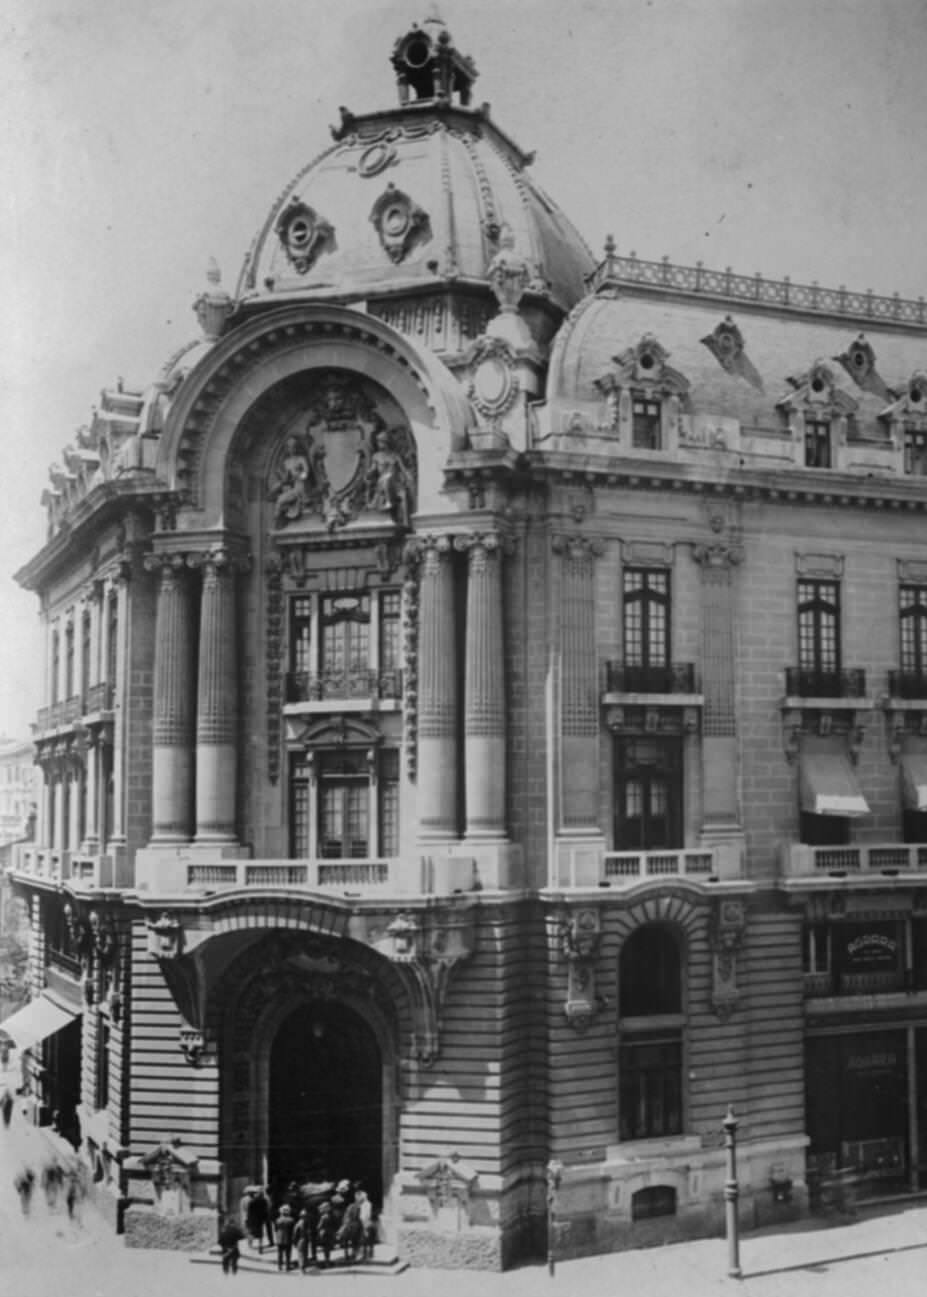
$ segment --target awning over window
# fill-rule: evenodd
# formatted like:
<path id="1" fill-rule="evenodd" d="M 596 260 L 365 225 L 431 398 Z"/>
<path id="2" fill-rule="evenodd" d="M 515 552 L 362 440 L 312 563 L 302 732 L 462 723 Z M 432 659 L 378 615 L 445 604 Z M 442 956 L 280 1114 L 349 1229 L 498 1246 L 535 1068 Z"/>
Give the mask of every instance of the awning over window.
<path id="1" fill-rule="evenodd" d="M 904 798 L 907 809 L 919 812 L 927 811 L 927 752 L 917 751 L 905 753 L 901 756 Z"/>
<path id="2" fill-rule="evenodd" d="M 0 1038 L 7 1036 L 18 1050 L 29 1049 L 60 1030 L 72 1022 L 77 1015 L 61 1007 L 45 995 L 39 995 L 0 1024 Z"/>
<path id="3" fill-rule="evenodd" d="M 844 753 L 835 749 L 817 749 L 804 746 L 800 756 L 800 781 L 802 810 L 813 814 L 844 817 L 856 817 L 870 814 L 870 809 L 859 787 L 850 762 Z"/>

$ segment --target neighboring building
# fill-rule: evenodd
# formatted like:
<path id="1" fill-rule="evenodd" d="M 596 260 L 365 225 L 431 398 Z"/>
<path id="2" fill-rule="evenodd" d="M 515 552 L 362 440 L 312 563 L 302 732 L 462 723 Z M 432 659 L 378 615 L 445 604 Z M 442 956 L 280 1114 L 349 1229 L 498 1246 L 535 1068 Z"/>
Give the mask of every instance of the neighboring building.
<path id="1" fill-rule="evenodd" d="M 927 1173 L 927 320 L 924 304 L 606 255 L 599 263 L 526 171 L 530 160 L 470 98 L 476 70 L 434 20 L 396 42 L 399 107 L 341 119 L 333 144 L 274 201 L 231 298 L 214 275 L 196 305 L 204 337 L 170 360 L 151 387 L 109 390 L 50 478 L 47 543 L 18 576 L 41 599 L 48 663 L 36 739 L 44 778 L 36 846 L 19 851 L 14 880 L 31 905 L 33 1002 L 22 1017 L 40 1110 L 79 1117 L 85 1153 L 132 1242 L 205 1243 L 248 1181 L 308 1175 L 316 1162 L 368 1186 L 389 1240 L 415 1262 L 496 1267 L 546 1247 L 547 1174 L 556 1179 L 556 1249 L 591 1252 L 720 1229 L 724 1217 L 723 1114 L 735 1105 L 743 1219 L 768 1223 L 804 1209 L 816 1177 L 844 1167 L 871 1193 L 916 1191 Z"/>
<path id="2" fill-rule="evenodd" d="M 37 804 L 39 783 L 37 767 L 34 762 L 34 747 L 32 741 L 0 736 L 0 846 L 32 837 Z"/>

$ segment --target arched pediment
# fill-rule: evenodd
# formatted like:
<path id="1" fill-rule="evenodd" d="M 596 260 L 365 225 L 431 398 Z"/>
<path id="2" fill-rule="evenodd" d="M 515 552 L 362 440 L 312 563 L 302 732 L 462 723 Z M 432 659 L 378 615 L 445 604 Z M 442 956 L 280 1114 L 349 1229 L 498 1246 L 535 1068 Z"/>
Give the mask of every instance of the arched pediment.
<path id="1" fill-rule="evenodd" d="M 473 415 L 459 384 L 437 358 L 418 349 L 413 342 L 379 320 L 346 308 L 318 304 L 287 307 L 252 319 L 226 334 L 190 373 L 172 403 L 160 442 L 156 471 L 162 480 L 183 491 L 200 527 L 222 525 L 226 517 L 229 468 L 237 432 L 253 406 L 274 389 L 315 370 L 354 373 L 379 386 L 403 412 L 416 443 L 419 462 L 418 509 L 427 511 L 437 508 L 443 481 L 443 467 L 450 452 L 466 449 Z"/>

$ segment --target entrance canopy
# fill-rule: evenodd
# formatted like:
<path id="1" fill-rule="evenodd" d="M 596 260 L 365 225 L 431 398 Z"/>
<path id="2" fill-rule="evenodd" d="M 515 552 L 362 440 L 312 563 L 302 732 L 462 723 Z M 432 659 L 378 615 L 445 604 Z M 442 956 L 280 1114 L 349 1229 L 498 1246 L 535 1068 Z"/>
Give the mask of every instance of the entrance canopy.
<path id="1" fill-rule="evenodd" d="M 860 789 L 847 756 L 836 748 L 820 749 L 803 747 L 800 757 L 801 806 L 804 811 L 812 814 L 843 817 L 858 817 L 870 814 L 870 809 Z"/>
<path id="2" fill-rule="evenodd" d="M 901 758 L 905 804 L 908 810 L 919 812 L 927 811 L 927 752 L 919 752 L 904 753 Z"/>
<path id="3" fill-rule="evenodd" d="M 0 1024 L 0 1039 L 7 1038 L 20 1050 L 29 1049 L 68 1025 L 78 1015 L 61 1007 L 45 995 L 39 995 Z"/>

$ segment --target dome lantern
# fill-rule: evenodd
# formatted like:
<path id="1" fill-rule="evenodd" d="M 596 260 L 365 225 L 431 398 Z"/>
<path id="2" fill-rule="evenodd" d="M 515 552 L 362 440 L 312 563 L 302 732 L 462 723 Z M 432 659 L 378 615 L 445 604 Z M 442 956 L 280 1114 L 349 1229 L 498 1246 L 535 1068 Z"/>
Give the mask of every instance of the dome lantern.
<path id="1" fill-rule="evenodd" d="M 396 41 L 391 58 L 396 73 L 400 105 L 418 101 L 435 101 L 469 106 L 477 71 L 473 60 L 456 49 L 446 25 L 433 7 L 430 15 L 421 26 L 414 24 L 410 30 Z"/>

